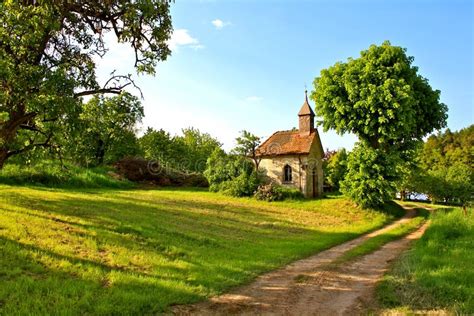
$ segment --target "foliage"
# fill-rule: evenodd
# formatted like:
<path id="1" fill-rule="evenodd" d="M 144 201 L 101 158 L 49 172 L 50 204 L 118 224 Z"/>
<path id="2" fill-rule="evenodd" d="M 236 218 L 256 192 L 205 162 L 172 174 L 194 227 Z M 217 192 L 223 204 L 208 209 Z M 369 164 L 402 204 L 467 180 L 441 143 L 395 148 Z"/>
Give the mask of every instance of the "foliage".
<path id="1" fill-rule="evenodd" d="M 405 152 L 413 149 L 422 138 L 433 131 L 446 126 L 447 106 L 439 101 L 441 91 L 432 89 L 427 80 L 418 74 L 418 68 L 412 65 L 414 58 L 406 55 L 406 49 L 392 45 L 387 41 L 379 46 L 373 45 L 367 50 L 361 52 L 360 57 L 355 59 L 349 58 L 346 63 L 339 62 L 327 69 L 322 70 L 320 76 L 314 80 L 314 90 L 311 95 L 316 105 L 316 113 L 323 118 L 322 124 L 325 130 L 335 129 L 338 134 L 351 133 L 357 135 L 362 146 L 372 151 L 369 155 L 377 155 L 377 160 L 390 162 L 389 166 L 378 165 L 372 174 L 374 178 L 368 178 L 371 166 L 362 159 L 349 165 L 348 177 L 356 182 L 351 185 L 349 181 L 345 181 L 345 190 L 353 200 L 364 205 L 379 206 L 388 198 L 394 184 L 387 182 L 396 180 L 392 163 L 397 160 L 393 158 L 398 155 L 401 162 Z M 350 170 L 354 166 L 359 170 Z M 368 174 L 361 174 L 362 170 Z"/>
<path id="2" fill-rule="evenodd" d="M 203 172 L 206 168 L 207 160 L 216 148 L 220 148 L 222 145 L 217 139 L 212 137 L 210 134 L 201 132 L 198 129 L 190 127 L 182 130 L 183 135 L 183 139 L 184 145 L 186 149 L 186 160 L 182 161 L 183 166 L 182 170 L 187 170 L 199 172 Z"/>
<path id="3" fill-rule="evenodd" d="M 301 191 L 297 189 L 280 186 L 272 182 L 268 184 L 259 185 L 257 189 L 254 194 L 255 198 L 258 200 L 262 200 L 271 202 L 272 201 L 281 201 L 287 199 L 301 199 L 304 197 Z"/>
<path id="4" fill-rule="evenodd" d="M 397 177 L 396 167 L 399 162 L 398 155 L 388 155 L 370 147 L 362 143 L 357 143 L 353 151 L 349 154 L 347 163 L 348 169 L 347 175 L 341 183 L 341 191 L 355 202 L 365 208 L 370 207 L 378 207 L 386 201 L 391 199 L 395 192 L 395 181 Z"/>
<path id="5" fill-rule="evenodd" d="M 335 190 L 339 190 L 340 186 L 340 182 L 344 179 L 347 173 L 347 163 L 348 155 L 345 149 L 343 148 L 331 154 L 328 158 L 324 160 L 323 165 L 325 180 L 328 186 Z"/>
<path id="6" fill-rule="evenodd" d="M 210 187 L 210 191 L 217 192 L 226 189 L 233 185 L 237 186 L 239 182 L 245 179 L 254 181 L 249 177 L 253 172 L 253 165 L 248 160 L 243 157 L 227 154 L 220 148 L 216 148 L 207 161 L 207 167 L 203 174 L 208 180 Z M 245 188 L 250 188 L 254 184 L 244 184 Z M 243 174 L 245 175 L 232 184 L 233 180 L 238 178 Z M 248 197 L 253 194 L 253 191 L 248 193 Z M 227 188 L 222 187 L 223 183 Z M 245 189 L 245 191 L 250 191 L 250 189 Z"/>
<path id="7" fill-rule="evenodd" d="M 155 130 L 149 127 L 146 132 L 139 140 L 140 146 L 144 154 L 146 159 L 154 159 L 160 162 L 163 166 L 183 171 L 198 172 L 203 172 L 206 168 L 206 164 L 207 160 L 215 149 L 223 146 L 220 142 L 207 133 L 203 133 L 194 128 L 187 128 L 182 130 L 183 136 L 172 136 L 163 130 Z"/>
<path id="8" fill-rule="evenodd" d="M 140 122 L 143 117 L 144 113 L 143 107 L 137 97 L 125 92 L 116 96 L 109 98 L 101 96 L 95 96 L 88 102 L 84 104 L 80 113 L 78 125 L 75 131 L 66 136 L 67 144 L 65 144 L 65 150 L 67 154 L 71 156 L 74 161 L 83 165 L 101 165 L 105 163 L 110 164 L 126 156 L 133 156 L 139 153 L 138 143 L 135 133 L 135 125 Z"/>
<path id="9" fill-rule="evenodd" d="M 449 129 L 442 133 L 430 136 L 421 149 L 417 151 L 414 163 L 406 166 L 404 180 L 401 185 L 402 189 L 408 192 L 426 193 L 433 201 L 452 203 L 459 203 L 464 204 L 471 200 L 474 189 L 474 153 L 471 148 L 474 148 L 474 124 L 469 127 L 453 133 Z"/>
<path id="10" fill-rule="evenodd" d="M 412 140 L 421 140 L 426 134 L 446 126 L 447 106 L 439 102 L 440 91 L 432 89 L 425 78 L 418 74 L 418 68 L 412 65 L 414 58 L 406 55 L 406 49 L 392 45 L 387 41 L 379 46 L 371 45 L 368 50 L 362 51 L 360 57 L 355 59 L 349 58 L 346 63 L 339 62 L 327 69 L 322 70 L 320 76 L 315 79 L 312 97 L 315 102 L 317 114 L 322 117 L 324 130 L 334 129 L 340 134 L 351 132 L 358 136 L 361 141 L 366 142 L 373 148 L 387 148 L 393 146 L 405 149 Z"/>
<path id="11" fill-rule="evenodd" d="M 219 184 L 219 191 L 226 195 L 229 195 L 235 197 L 239 197 L 252 196 L 258 187 L 260 183 L 260 181 L 257 176 L 256 171 L 250 173 L 244 172 L 241 173 L 236 177 L 230 180 L 225 181 Z"/>
<path id="12" fill-rule="evenodd" d="M 241 131 L 241 136 L 237 137 L 236 140 L 237 146 L 233 149 L 233 153 L 245 157 L 247 157 L 253 160 L 256 172 L 258 173 L 259 165 L 261 158 L 257 154 L 257 149 L 260 145 L 261 141 L 260 137 L 256 136 L 245 130 Z"/>
<path id="13" fill-rule="evenodd" d="M 171 305 L 190 303 L 221 293 L 233 287 L 249 282 L 263 272 L 275 269 L 353 238 L 381 226 L 394 217 L 384 213 L 363 211 L 344 198 L 291 201 L 269 203 L 248 199 L 235 198 L 194 189 L 128 190 L 69 190 L 0 186 L 0 288 L 0 314 L 160 314 Z"/>
<path id="14" fill-rule="evenodd" d="M 405 314 L 411 314 L 419 310 L 423 311 L 445 309 L 448 313 L 468 315 L 474 313 L 474 251 L 472 241 L 474 237 L 474 217 L 472 213 L 468 216 L 464 216 L 461 208 L 451 209 L 440 209 L 432 214 L 430 225 L 420 240 L 415 243 L 414 247 L 397 261 L 392 269 L 384 278 L 377 288 L 377 297 L 382 307 L 386 309 L 398 309 L 403 308 Z"/>
<path id="15" fill-rule="evenodd" d="M 139 73 L 154 74 L 156 63 L 165 60 L 170 53 L 167 43 L 172 33 L 171 17 L 169 13 L 170 2 L 161 0 L 113 1 L 61 1 L 44 0 L 40 1 L 0 1 L 0 169 L 9 157 L 28 151 L 36 147 L 54 147 L 55 141 L 60 140 L 57 132 L 77 119 L 77 111 L 81 106 L 81 98 L 88 95 L 107 93 L 119 93 L 127 86 L 134 83 L 129 75 L 114 74 L 101 86 L 97 80 L 95 71 L 97 58 L 107 57 L 106 37 L 114 34 L 117 41 L 129 44 L 135 53 L 134 66 Z"/>
<path id="16" fill-rule="evenodd" d="M 178 136 L 173 137 L 167 132 L 162 129 L 158 130 L 149 127 L 144 134 L 139 140 L 140 147 L 146 159 L 152 159 L 157 160 L 161 165 L 172 167 L 177 167 L 179 164 L 179 159 L 183 157 L 185 150 L 182 142 L 178 140 Z"/>
<path id="17" fill-rule="evenodd" d="M 57 162 L 49 161 L 43 161 L 43 162 L 30 166 L 19 165 L 15 164 L 7 164 L 0 172 L 0 183 L 15 185 L 30 185 L 50 187 L 69 188 L 127 188 L 134 187 L 132 183 L 117 176 L 111 168 L 102 167 L 90 168 L 83 168 L 69 164 L 62 166 Z"/>

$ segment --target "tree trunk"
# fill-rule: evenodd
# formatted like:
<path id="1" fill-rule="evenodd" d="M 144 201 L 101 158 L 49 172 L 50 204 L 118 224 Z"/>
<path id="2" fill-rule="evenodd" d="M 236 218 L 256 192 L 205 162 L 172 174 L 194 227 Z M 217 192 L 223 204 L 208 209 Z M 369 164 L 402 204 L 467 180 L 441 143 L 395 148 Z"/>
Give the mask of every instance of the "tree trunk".
<path id="1" fill-rule="evenodd" d="M 0 170 L 2 169 L 8 157 L 8 151 L 7 149 L 3 147 L 4 148 L 0 148 Z"/>
<path id="2" fill-rule="evenodd" d="M 96 164 L 98 165 L 102 165 L 104 161 L 105 151 L 105 144 L 103 140 L 102 139 L 98 139 L 98 144 L 96 152 Z"/>

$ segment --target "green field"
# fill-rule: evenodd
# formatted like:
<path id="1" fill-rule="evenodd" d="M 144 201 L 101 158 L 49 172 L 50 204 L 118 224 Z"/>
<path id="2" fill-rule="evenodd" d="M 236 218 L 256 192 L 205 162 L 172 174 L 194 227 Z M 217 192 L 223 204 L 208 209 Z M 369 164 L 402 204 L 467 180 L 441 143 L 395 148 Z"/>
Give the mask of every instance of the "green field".
<path id="1" fill-rule="evenodd" d="M 392 269 L 378 286 L 377 292 L 380 308 L 386 310 L 391 310 L 397 313 L 404 313 L 411 314 L 417 311 L 425 311 L 442 309 L 454 314 L 474 315 L 474 217 L 471 209 L 469 216 L 465 216 L 460 208 L 441 207 L 431 215 L 431 223 L 425 233 L 420 240 L 416 241 L 412 249 L 404 254 L 394 265 Z"/>
<path id="2" fill-rule="evenodd" d="M 68 314 L 86 313 L 109 314 L 153 313 L 165 310 L 169 305 L 194 302 L 248 281 L 261 273 L 342 242 L 379 227 L 401 214 L 400 208 L 393 204 L 389 213 L 363 211 L 344 198 L 336 197 L 310 201 L 291 201 L 274 203 L 260 202 L 252 199 L 232 198 L 210 192 L 182 189 L 142 190 L 93 189 L 85 190 L 53 189 L 0 185 L 0 313 L 47 314 L 55 313 Z"/>

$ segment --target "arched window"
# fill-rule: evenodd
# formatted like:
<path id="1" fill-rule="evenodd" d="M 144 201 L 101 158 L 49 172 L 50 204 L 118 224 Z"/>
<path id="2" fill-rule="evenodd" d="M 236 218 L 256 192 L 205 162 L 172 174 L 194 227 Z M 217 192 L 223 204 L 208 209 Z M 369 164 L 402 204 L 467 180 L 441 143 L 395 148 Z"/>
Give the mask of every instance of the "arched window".
<path id="1" fill-rule="evenodd" d="M 285 165 L 284 168 L 284 176 L 283 178 L 284 182 L 291 182 L 292 180 L 292 169 L 289 165 Z"/>

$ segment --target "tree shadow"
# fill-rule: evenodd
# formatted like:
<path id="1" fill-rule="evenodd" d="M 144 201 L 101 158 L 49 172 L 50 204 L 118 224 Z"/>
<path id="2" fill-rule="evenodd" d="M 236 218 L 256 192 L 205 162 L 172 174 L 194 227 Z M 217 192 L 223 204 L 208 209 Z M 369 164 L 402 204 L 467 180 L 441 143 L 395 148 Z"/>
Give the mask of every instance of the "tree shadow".
<path id="1" fill-rule="evenodd" d="M 15 245 L 22 253 L 37 254 L 24 256 L 22 265 L 39 264 L 38 257 L 49 258 L 48 264 L 42 264 L 49 277 L 59 271 L 61 278 L 69 280 L 83 279 L 85 283 L 90 282 L 82 276 L 88 269 L 96 270 L 100 275 L 115 275 L 121 282 L 93 281 L 93 292 L 103 300 L 101 307 L 107 305 L 113 310 L 119 306 L 134 313 L 154 311 L 176 303 L 188 303 L 250 281 L 259 274 L 300 258 L 305 257 L 361 235 L 353 232 L 328 232 L 309 227 L 299 226 L 268 211 L 259 212 L 243 206 L 228 205 L 223 201 L 210 202 L 193 199 L 165 198 L 150 201 L 131 196 L 109 196 L 60 195 L 50 199 L 37 199 L 29 197 L 27 192 L 10 192 L 8 198 L 16 208 L 5 208 L 1 211 L 18 217 L 31 216 L 43 221 L 48 230 L 85 242 L 93 242 L 97 248 L 92 250 L 98 252 L 105 248 L 113 259 L 117 256 L 130 256 L 130 264 L 119 264 L 96 257 L 90 258 L 75 252 L 60 253 L 56 248 L 40 243 L 27 244 L 3 236 L 1 242 Z M 143 266 L 132 264 L 134 256 L 155 258 Z M 7 294 L 14 297 L 27 295 L 24 288 L 16 294 L 8 289 Z M 155 304 L 137 298 L 142 291 Z M 139 302 L 132 310 L 126 295 Z M 62 296 L 61 289 L 49 289 L 63 300 L 68 299 Z M 27 267 L 21 277 L 34 279 Z M 66 266 L 72 265 L 79 273 L 61 267 L 65 261 Z M 85 299 L 86 303 L 94 306 L 95 298 Z M 47 287 L 47 282 L 40 279 L 35 281 Z M 124 297 L 124 301 L 116 301 L 118 297 Z"/>

